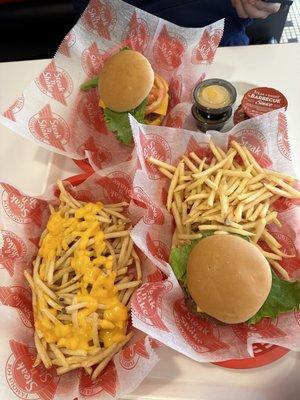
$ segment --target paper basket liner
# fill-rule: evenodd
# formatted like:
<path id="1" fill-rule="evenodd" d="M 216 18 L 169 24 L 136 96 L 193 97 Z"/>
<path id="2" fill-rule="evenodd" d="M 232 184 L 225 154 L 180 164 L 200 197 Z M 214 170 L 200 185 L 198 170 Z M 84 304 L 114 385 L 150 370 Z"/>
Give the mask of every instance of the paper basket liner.
<path id="1" fill-rule="evenodd" d="M 108 131 L 104 120 L 103 111 L 99 106 L 99 96 L 96 88 L 86 91 L 80 91 L 80 85 L 100 72 L 106 60 L 125 46 L 141 52 L 149 59 L 156 73 L 162 75 L 169 83 L 170 102 L 168 113 L 179 103 L 191 100 L 193 88 L 197 82 L 204 79 L 207 68 L 212 62 L 223 33 L 224 21 L 220 21 L 203 28 L 186 28 L 180 27 L 118 0 L 92 0 L 77 23 L 63 40 L 55 56 L 43 70 L 4 113 L 0 118 L 0 122 L 20 135 L 27 138 L 52 151 L 77 159 L 88 158 L 95 169 L 104 168 L 130 159 L 134 147 L 124 145 L 117 140 L 115 134 Z M 172 123 L 167 114 L 164 124 Z"/>
<path id="2" fill-rule="evenodd" d="M 36 354 L 33 338 L 33 319 L 31 293 L 23 274 L 25 269 L 32 270 L 32 262 L 36 255 L 40 236 L 46 225 L 49 215 L 48 204 L 57 204 L 58 189 L 52 186 L 43 197 L 37 198 L 27 196 L 7 183 L 0 183 L 0 246 L 0 319 L 5 322 L 0 331 L 0 340 L 1 344 L 0 359 L 2 367 L 0 371 L 0 393 L 5 393 L 5 399 L 39 399 L 43 400 L 83 398 L 111 399 L 126 395 L 135 389 L 148 374 L 159 359 L 153 349 L 158 344 L 147 335 L 135 329 L 133 338 L 113 359 L 94 382 L 80 369 L 58 377 L 53 369 L 47 370 L 41 365 L 36 368 L 32 367 Z M 103 203 L 114 203 L 130 200 L 136 163 L 136 158 L 128 162 L 108 168 L 90 176 L 87 180 L 74 188 L 69 182 L 64 185 L 75 198 L 85 201 L 103 201 Z M 156 267 L 146 263 L 143 269 L 143 279 L 146 281 L 155 279 Z M 129 216 L 133 221 L 139 219 L 131 209 Z"/>
<path id="3" fill-rule="evenodd" d="M 293 350 L 300 350 L 300 311 L 282 314 L 276 319 L 267 318 L 252 327 L 245 324 L 229 325 L 219 325 L 199 318 L 191 314 L 185 306 L 183 293 L 168 263 L 174 226 L 173 219 L 167 211 L 165 206 L 169 180 L 160 173 L 157 167 L 146 162 L 147 157 L 152 156 L 168 163 L 176 164 L 182 155 L 193 151 L 200 157 L 211 157 L 208 142 L 211 138 L 218 146 L 226 149 L 230 140 L 234 139 L 249 149 L 259 163 L 267 168 L 295 175 L 291 159 L 285 115 L 281 109 L 241 123 L 225 134 L 211 130 L 206 134 L 175 128 L 154 127 L 139 124 L 132 118 L 130 119 L 134 135 L 139 167 L 136 172 L 133 184 L 133 199 L 139 199 L 132 204 L 132 213 L 136 207 L 141 218 L 132 231 L 132 237 L 135 243 L 152 263 L 163 272 L 154 282 L 147 282 L 136 291 L 133 302 L 132 313 L 134 326 L 166 345 L 198 361 L 212 362 L 253 356 L 252 343 L 270 343 L 283 346 Z M 295 254 L 294 258 L 283 259 L 282 265 L 293 278 L 300 278 L 300 200 L 280 199 L 273 205 L 283 226 L 280 228 L 275 225 L 270 226 L 272 233 L 282 246 L 282 250 L 289 254 Z"/>

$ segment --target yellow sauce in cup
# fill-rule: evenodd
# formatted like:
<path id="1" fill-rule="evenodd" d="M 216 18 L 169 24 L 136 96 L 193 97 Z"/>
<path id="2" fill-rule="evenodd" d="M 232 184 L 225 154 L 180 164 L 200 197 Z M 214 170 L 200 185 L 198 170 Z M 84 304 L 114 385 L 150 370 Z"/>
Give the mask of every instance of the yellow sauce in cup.
<path id="1" fill-rule="evenodd" d="M 216 84 L 211 84 L 213 85 L 203 87 L 197 94 L 197 101 L 204 107 L 215 109 L 222 108 L 228 106 L 231 102 L 231 96 L 228 90 L 223 86 Z"/>
<path id="2" fill-rule="evenodd" d="M 205 132 L 210 129 L 221 131 L 226 123 L 230 118 L 232 114 L 232 107 L 236 100 L 237 94 L 235 87 L 228 81 L 218 78 L 212 78 L 199 82 L 194 89 L 193 93 L 194 103 L 191 108 L 191 112 L 196 122 L 197 127 L 200 131 Z"/>

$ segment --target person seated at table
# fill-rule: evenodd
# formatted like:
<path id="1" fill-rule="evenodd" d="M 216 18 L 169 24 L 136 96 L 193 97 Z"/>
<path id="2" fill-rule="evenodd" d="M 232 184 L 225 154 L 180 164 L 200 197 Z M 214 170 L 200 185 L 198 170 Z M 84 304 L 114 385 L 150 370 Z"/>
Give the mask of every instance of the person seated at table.
<path id="1" fill-rule="evenodd" d="M 225 18 L 225 28 L 222 40 L 221 45 L 226 46 L 249 45 L 249 39 L 246 33 L 246 27 L 250 24 L 252 19 L 265 19 L 270 15 L 278 12 L 280 8 L 280 3 L 269 3 L 259 0 L 126 0 L 126 2 L 137 7 L 180 26 L 189 27 L 201 27 L 212 23 L 220 19 Z M 72 0 L 76 11 L 80 14 L 88 4 L 88 0 Z"/>

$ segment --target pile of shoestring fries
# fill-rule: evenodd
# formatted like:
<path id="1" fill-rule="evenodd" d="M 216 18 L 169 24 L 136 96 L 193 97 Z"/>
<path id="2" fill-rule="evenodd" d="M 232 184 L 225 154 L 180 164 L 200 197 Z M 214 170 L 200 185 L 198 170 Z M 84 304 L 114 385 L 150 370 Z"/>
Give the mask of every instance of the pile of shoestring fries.
<path id="1" fill-rule="evenodd" d="M 34 339 L 38 355 L 35 362 L 35 366 L 42 362 L 47 369 L 55 365 L 58 375 L 81 367 L 95 379 L 119 350 L 129 341 L 133 334 L 128 329 L 130 299 L 134 291 L 141 282 L 142 275 L 139 257 L 136 254 L 130 234 L 130 220 L 123 214 L 129 203 L 110 204 L 88 203 L 77 200 L 66 191 L 60 180 L 58 186 L 60 190 L 60 205 L 56 208 L 50 205 L 51 214 L 47 226 L 40 239 L 40 248 L 33 265 L 33 273 L 24 272 L 32 291 L 35 331 Z"/>
<path id="2" fill-rule="evenodd" d="M 281 197 L 292 199 L 300 199 L 300 192 L 294 188 L 295 179 L 285 174 L 267 169 L 261 167 L 247 148 L 232 140 L 227 153 L 210 141 L 209 145 L 213 156 L 209 163 L 206 158 L 200 159 L 195 152 L 183 156 L 176 166 L 168 164 L 152 157 L 147 158 L 148 162 L 158 167 L 161 173 L 170 179 L 166 208 L 172 213 L 176 224 L 176 233 L 174 237 L 175 243 L 183 244 L 191 240 L 201 238 L 204 231 L 213 230 L 215 234 L 238 234 L 246 237 L 259 248 L 272 267 L 280 273 L 285 279 L 289 279 L 289 275 L 280 264 L 283 258 L 296 256 L 285 254 L 281 249 L 281 245 L 274 237 L 268 228 L 270 224 L 282 225 L 278 218 L 278 214 L 271 206 Z M 268 252 L 263 248 L 268 248 Z"/>

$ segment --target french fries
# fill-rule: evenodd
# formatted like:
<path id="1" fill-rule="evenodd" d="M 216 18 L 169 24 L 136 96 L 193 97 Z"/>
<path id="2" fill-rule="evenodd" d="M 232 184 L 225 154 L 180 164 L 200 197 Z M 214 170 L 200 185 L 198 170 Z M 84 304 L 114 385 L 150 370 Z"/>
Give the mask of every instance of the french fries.
<path id="1" fill-rule="evenodd" d="M 142 277 L 140 260 L 134 249 L 133 242 L 129 234 L 129 220 L 124 214 L 124 208 L 129 205 L 125 203 L 103 205 L 99 203 L 85 203 L 74 199 L 59 180 L 60 202 L 58 208 L 50 207 L 51 216 L 46 229 L 41 236 L 39 252 L 33 264 L 33 273 L 24 272 L 32 292 L 32 296 L 35 326 L 34 340 L 38 354 L 35 363 L 36 367 L 41 361 L 46 368 L 56 367 L 59 375 L 78 368 L 83 368 L 95 379 L 101 372 L 112 358 L 132 337 L 132 333 L 127 333 L 128 311 L 130 307 L 130 299 L 135 289 L 140 285 Z M 171 167 L 168 171 L 175 171 Z"/>
<path id="2" fill-rule="evenodd" d="M 177 166 L 169 165 L 151 157 L 147 161 L 168 172 L 166 175 L 171 181 L 168 193 L 167 209 L 172 213 L 176 224 L 176 243 L 183 244 L 193 239 L 200 238 L 203 232 L 207 230 L 214 230 L 216 234 L 226 234 L 230 233 L 245 236 L 251 242 L 258 246 L 273 268 L 282 275 L 285 279 L 289 279 L 288 274 L 280 264 L 283 258 L 294 257 L 280 250 L 281 246 L 269 231 L 268 225 L 272 223 L 282 226 L 277 217 L 277 212 L 272 208 L 272 204 L 281 197 L 293 199 L 300 198 L 300 192 L 293 186 L 295 179 L 285 174 L 265 169 L 260 166 L 248 149 L 233 140 L 227 153 L 213 143 L 209 144 L 213 157 L 209 165 L 205 158 L 201 159 L 193 152 L 182 157 Z M 235 158 L 238 155 L 241 160 L 240 165 Z"/>

